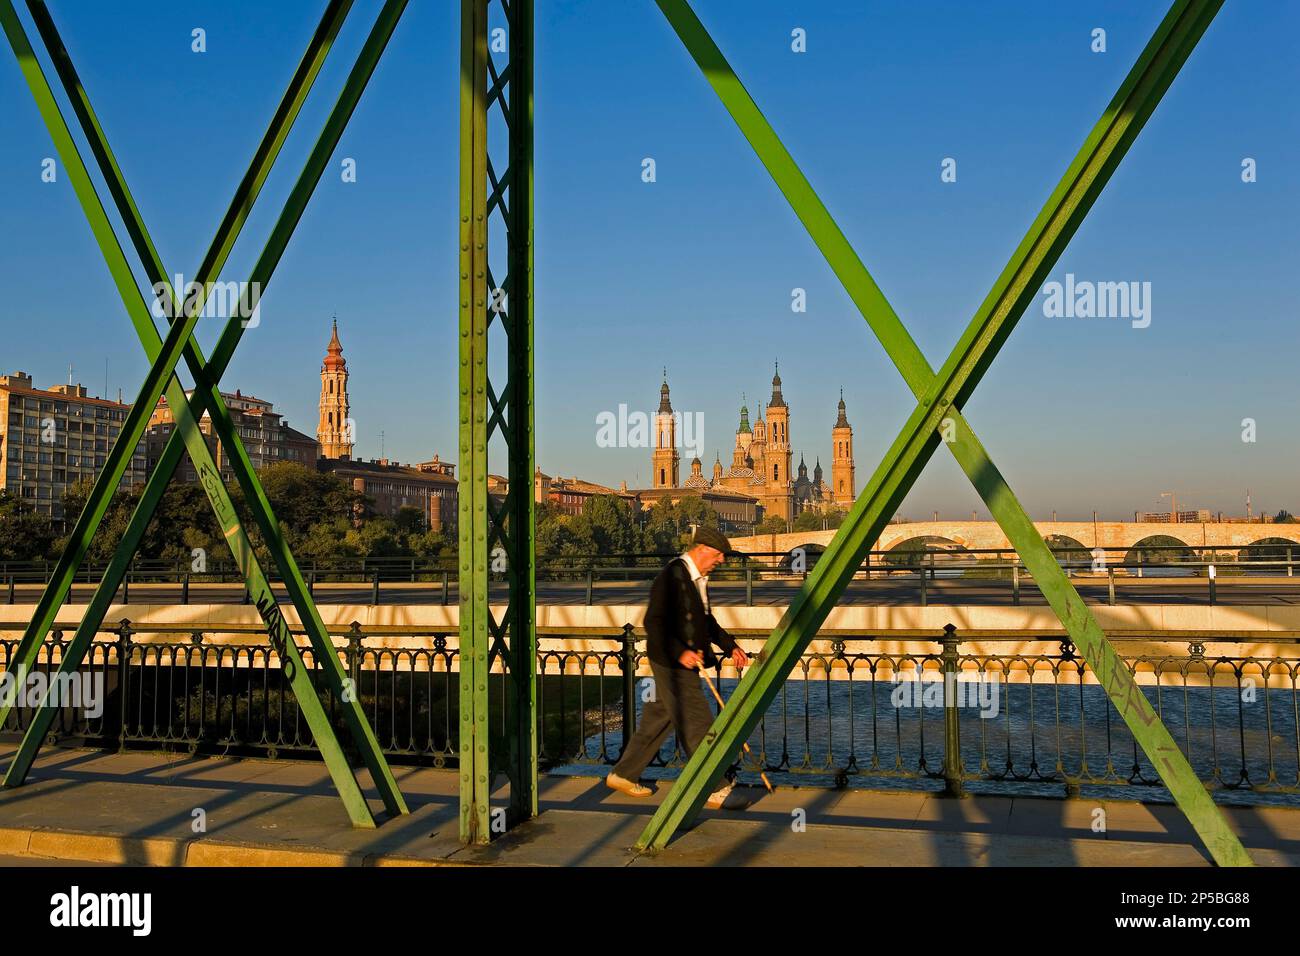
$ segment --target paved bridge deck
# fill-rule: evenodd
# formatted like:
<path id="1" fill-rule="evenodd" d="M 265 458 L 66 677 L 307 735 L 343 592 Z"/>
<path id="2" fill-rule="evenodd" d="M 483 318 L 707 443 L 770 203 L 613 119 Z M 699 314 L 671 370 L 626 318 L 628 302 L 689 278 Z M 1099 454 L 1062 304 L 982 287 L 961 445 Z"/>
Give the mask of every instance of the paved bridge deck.
<path id="1" fill-rule="evenodd" d="M 654 797 L 640 801 L 609 792 L 597 777 L 544 776 L 540 783 L 542 814 L 485 847 L 463 848 L 457 841 L 457 775 L 453 772 L 399 767 L 394 770 L 413 812 L 374 831 L 352 830 L 320 763 L 170 756 L 50 748 L 39 757 L 27 787 L 0 792 L 0 856 L 157 865 L 556 865 L 560 866 L 765 865 L 845 866 L 850 865 L 1210 866 L 1210 862 L 1175 806 L 1111 801 L 979 796 L 956 800 L 926 793 L 782 788 L 773 795 L 746 790 L 755 801 L 745 809 L 708 812 L 658 856 L 638 856 L 629 849 L 670 783 L 660 783 Z M 1230 807 L 1225 813 L 1258 864 L 1290 866 L 1300 863 L 1300 809 Z M 1096 807 L 1106 809 L 1107 832 L 1092 831 Z M 806 811 L 807 829 L 797 833 L 792 824 L 797 809 Z M 206 813 L 206 833 L 192 830 L 197 808 Z M 0 747 L 0 762 L 7 763 L 14 747 Z"/>

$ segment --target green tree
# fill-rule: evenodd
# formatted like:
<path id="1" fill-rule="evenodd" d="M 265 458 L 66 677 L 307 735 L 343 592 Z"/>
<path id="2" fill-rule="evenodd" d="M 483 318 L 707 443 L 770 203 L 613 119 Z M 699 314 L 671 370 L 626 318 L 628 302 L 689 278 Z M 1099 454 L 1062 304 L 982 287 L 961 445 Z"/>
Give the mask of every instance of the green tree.
<path id="1" fill-rule="evenodd" d="M 817 531 L 822 530 L 824 520 L 830 516 L 808 508 L 797 515 L 791 527 L 791 531 Z"/>
<path id="2" fill-rule="evenodd" d="M 0 490 L 0 561 L 24 561 L 49 557 L 55 541 L 55 536 L 51 519 L 39 513 L 20 499 L 11 495 L 5 490 Z"/>
<path id="3" fill-rule="evenodd" d="M 679 551 L 683 544 L 682 528 L 677 508 L 666 497 L 658 501 L 646 515 L 642 533 L 642 549 L 647 552 L 662 553 L 670 553 Z"/>
<path id="4" fill-rule="evenodd" d="M 107 562 L 115 553 L 140 497 L 140 489 L 128 488 L 119 488 L 112 495 L 99 528 L 91 540 L 87 552 L 87 559 L 94 562 Z M 70 524 L 84 510 L 92 487 L 90 482 L 83 481 L 71 484 L 66 489 L 62 500 L 64 513 Z M 60 551 L 66 548 L 69 538 L 65 536 L 59 539 L 54 549 Z M 142 541 L 141 556 L 150 557 L 144 550 Z"/>
<path id="5" fill-rule="evenodd" d="M 408 537 L 422 533 L 425 529 L 425 517 L 423 512 L 418 508 L 410 506 L 401 506 L 393 520 L 399 534 Z"/>
<path id="6" fill-rule="evenodd" d="M 596 555 L 605 556 L 632 554 L 640 549 L 640 533 L 632 507 L 623 499 L 614 495 L 596 495 L 587 500 L 582 514 L 573 519 L 573 531 L 580 537 L 590 537 Z"/>
<path id="7" fill-rule="evenodd" d="M 350 529 L 346 534 L 346 540 L 353 551 L 364 557 L 393 557 L 405 555 L 404 538 L 400 535 L 393 519 L 381 516 L 368 518 L 357 528 Z"/>
<path id="8" fill-rule="evenodd" d="M 281 526 L 287 530 L 303 532 L 320 522 L 343 518 L 351 520 L 358 518 L 364 519 L 372 513 L 372 507 L 365 495 L 352 489 L 344 479 L 291 462 L 279 462 L 261 469 L 258 474 L 266 495 Z"/>
<path id="9" fill-rule="evenodd" d="M 689 495 L 681 498 L 676 505 L 676 510 L 684 532 L 689 533 L 690 526 L 705 527 L 718 529 L 719 525 L 718 515 L 715 509 L 706 503 L 700 496 Z"/>

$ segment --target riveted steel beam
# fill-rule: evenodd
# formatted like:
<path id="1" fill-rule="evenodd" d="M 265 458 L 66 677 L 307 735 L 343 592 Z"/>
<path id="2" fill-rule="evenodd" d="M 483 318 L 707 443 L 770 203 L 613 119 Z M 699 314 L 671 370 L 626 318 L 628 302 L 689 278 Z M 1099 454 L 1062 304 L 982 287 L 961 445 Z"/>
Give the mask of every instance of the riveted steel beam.
<path id="1" fill-rule="evenodd" d="M 490 641 L 491 610 L 488 598 L 491 520 L 487 490 L 488 458 L 488 372 L 487 359 L 489 308 L 487 241 L 488 237 L 487 142 L 488 0 L 461 0 L 459 295 L 459 494 L 458 498 L 459 572 L 459 719 L 460 839 L 466 843 L 487 843 L 491 840 L 490 795 L 493 775 L 489 719 Z"/>
<path id="2" fill-rule="evenodd" d="M 534 320 L 533 271 L 534 228 L 533 95 L 534 0 L 511 0 L 508 7 L 509 35 L 509 186 L 507 244 L 506 308 L 501 320 L 506 323 L 508 382 L 503 390 L 507 412 L 508 498 L 504 519 L 508 526 L 508 576 L 510 595 L 506 615 L 508 634 L 506 674 L 507 751 L 506 767 L 511 786 L 510 824 L 538 815 L 538 735 L 535 608 L 536 597 L 534 480 L 535 460 L 533 352 Z"/>
<path id="3" fill-rule="evenodd" d="M 460 487 L 459 509 L 460 607 L 460 706 L 461 840 L 485 844 L 499 831 L 489 800 L 494 774 L 504 771 L 511 786 L 504 824 L 511 826 L 538 813 L 535 607 L 533 344 L 533 68 L 533 0 L 500 1 L 508 38 L 508 62 L 499 68 L 487 46 L 491 0 L 462 0 L 460 279 Z M 506 451 L 507 492 L 499 505 L 488 493 L 488 450 L 498 433 Z M 504 335 L 507 381 L 494 383 L 490 378 L 489 340 L 494 321 Z M 488 134 L 490 110 L 499 107 L 508 142 L 494 153 L 507 161 L 499 176 Z M 503 570 L 510 591 L 505 607 L 495 611 L 488 601 L 489 569 Z M 504 240 L 506 273 L 499 287 L 488 260 L 493 237 Z"/>

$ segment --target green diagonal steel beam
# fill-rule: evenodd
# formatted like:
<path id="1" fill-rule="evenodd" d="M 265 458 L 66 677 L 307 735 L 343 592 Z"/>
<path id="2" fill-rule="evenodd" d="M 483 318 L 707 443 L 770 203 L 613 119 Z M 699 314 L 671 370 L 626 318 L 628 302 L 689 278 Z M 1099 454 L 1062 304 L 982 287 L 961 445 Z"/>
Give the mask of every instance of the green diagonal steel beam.
<path id="1" fill-rule="evenodd" d="M 957 427 L 952 451 L 1042 586 L 1048 600 L 1100 677 L 1108 693 L 1215 857 L 1221 863 L 1249 863 L 1249 859 L 1125 667 L 959 412 L 953 407 L 948 415 Z M 659 0 L 662 9 L 816 242 L 917 396 L 923 400 L 936 379 L 922 355 L 825 208 L 687 4 L 673 0 Z M 1221 4 L 1212 2 L 1195 9 L 1176 3 L 1089 140 L 1096 151 L 1110 134 L 1130 143 Z M 1102 160 L 1097 174 L 1047 250 L 1054 261 L 1123 153 Z M 1171 36 L 1177 36 L 1172 45 L 1174 50 L 1147 97 L 1141 98 L 1125 124 L 1122 114 L 1138 89 L 1138 79 Z M 658 826 L 653 820 L 639 845 L 663 845 L 676 825 Z M 1028 282 L 1012 315 L 1019 316 L 1036 285 Z M 1018 268 L 1015 258 L 998 284 L 1007 289 Z M 697 800 L 683 816 L 697 812 L 709 779 L 699 783 Z M 1088 143 L 1070 172 L 1082 173 Z M 1058 199 L 1069 209 L 1065 188 L 1059 188 L 1048 208 Z M 722 740 L 723 728 L 714 746 L 727 753 L 735 748 Z M 1030 238 L 1016 252 L 1022 262 L 1029 256 Z M 1037 272 L 1039 283 L 1052 265 L 1046 259 Z M 752 730 L 753 722 L 734 734 L 739 741 Z M 672 816 L 666 804 L 655 820 Z M 771 676 L 765 652 L 764 676 Z M 867 546 L 879 532 L 878 528 L 867 537 Z M 985 306 L 999 293 L 996 285 Z M 688 789 L 679 782 L 673 793 Z M 1046 214 L 1034 226 L 1045 226 Z"/>
<path id="2" fill-rule="evenodd" d="M 28 76 L 38 103 L 48 103 L 52 109 L 41 111 L 74 185 L 137 333 L 152 344 L 145 346 L 154 362 L 160 352 L 157 331 L 93 186 L 45 78 L 38 68 Z M 199 274 L 210 279 L 222 262 L 232 243 L 251 205 L 255 193 L 299 109 L 328 49 L 327 39 L 332 35 L 318 32 L 286 94 L 248 174 L 242 182 L 231 205 L 236 215 L 228 214 Z M 36 651 L 52 624 L 58 608 L 66 599 L 69 588 L 60 569 L 56 570 L 15 656 L 23 661 Z M 96 122 L 89 130 L 92 146 L 102 134 Z M 0 12 L 13 12 L 9 0 L 0 0 Z M 192 337 L 184 343 L 188 352 L 193 346 Z M 30 52 L 25 35 L 20 42 Z M 39 24 L 39 9 L 33 8 Z M 15 28 L 22 31 L 14 18 Z"/>
<path id="3" fill-rule="evenodd" d="M 404 3 L 390 2 L 385 8 L 358 61 L 322 135 L 281 219 L 273 233 L 273 237 L 254 271 L 254 275 L 264 274 L 263 284 L 268 280 L 288 238 L 343 129 L 401 13 Z M 329 764 L 331 746 L 337 751 L 337 743 L 309 680 L 299 652 L 287 632 L 264 576 L 257 565 L 206 448 L 200 439 L 199 452 L 195 457 L 223 527 L 230 528 L 235 540 L 230 541 L 238 559 L 242 554 L 247 560 L 241 563 L 258 606 L 274 636 L 279 636 L 294 676 L 303 680 L 294 687 L 300 698 L 312 701 L 303 707 Z M 313 649 L 325 672 L 327 682 L 342 700 L 346 718 L 390 812 L 406 812 L 405 805 L 355 697 L 341 692 L 343 675 L 337 656 L 302 582 L 300 574 L 284 574 L 287 586 L 313 639 Z M 165 282 L 165 274 L 114 161 L 70 63 L 65 63 L 67 70 L 61 72 L 110 188 L 153 280 Z M 235 470 L 245 472 L 244 490 L 251 503 L 261 499 L 252 510 L 266 512 L 258 518 L 284 572 L 285 561 L 297 570 L 280 536 L 268 503 L 261 494 L 256 478 L 214 384 L 208 389 L 201 356 L 191 341 L 187 356 L 200 387 L 195 391 L 194 406 L 201 413 L 204 405 L 218 405 L 212 417 L 223 444 L 236 454 Z M 116 557 L 122 559 L 122 567 L 117 569 L 119 576 L 145 528 L 153 509 L 182 453 L 185 430 L 183 424 L 168 447 L 128 531 L 128 536 L 136 539 L 133 546 L 125 537 Z M 204 263 L 217 272 L 235 237 L 226 233 L 226 228 L 245 219 L 253 196 L 247 195 L 241 200 L 238 194 Z M 288 129 L 276 132 L 274 123 L 259 152 L 259 157 L 241 185 L 241 191 L 256 194 Z M 66 56 L 46 12 L 42 23 L 41 11 L 33 3 L 33 13 L 52 48 L 58 62 L 60 51 Z M 350 1 L 345 4 L 331 3 L 321 29 L 331 22 L 327 37 L 332 38 Z M 332 771 L 337 780 L 341 773 L 349 782 L 340 787 L 341 793 L 350 785 L 355 790 L 355 781 L 339 751 Z M 181 392 L 180 401 L 171 400 L 178 411 L 178 422 L 194 418 Z M 96 597 L 110 602 L 117 583 L 103 581 Z M 79 634 L 86 635 L 86 644 L 93 636 L 95 627 L 84 620 Z M 225 331 L 237 337 L 243 326 L 233 318 Z M 312 706 L 321 711 L 314 722 L 310 711 Z M 156 332 L 150 323 L 148 330 L 156 343 Z M 363 815 L 374 823 L 362 801 Z M 73 655 L 71 647 L 65 658 L 65 667 Z M 313 76 L 319 67 L 318 63 L 310 69 Z M 223 336 L 223 342 L 229 343 L 230 334 Z M 231 345 L 226 351 L 227 358 L 233 349 Z M 296 114 L 298 103 L 290 111 Z M 206 277 L 199 283 L 206 286 Z"/>
<path id="4" fill-rule="evenodd" d="M 58 560 L 50 581 L 37 604 L 36 612 L 15 653 L 15 661 L 30 670 L 46 634 L 99 525 L 146 428 L 148 420 L 200 315 L 198 310 L 173 324 L 132 406 L 98 476 L 93 483 L 90 496 L 71 533 L 68 546 Z M 77 149 L 11 1 L 0 0 L 0 21 L 41 114 L 66 165 L 70 157 L 77 157 Z M 98 216 L 90 215 L 90 228 L 106 257 L 110 273 L 119 290 L 136 289 L 134 277 L 102 208 Z M 75 172 L 76 163 L 68 169 L 75 193 L 87 213 L 97 202 L 89 176 Z"/>
<path id="5" fill-rule="evenodd" d="M 181 448 L 189 450 L 235 557 L 249 585 L 250 594 L 281 654 L 287 658 L 286 672 L 354 825 L 373 827 L 375 822 L 316 692 L 300 652 L 289 635 L 269 585 L 244 532 L 190 408 L 180 381 L 172 376 L 167 392 L 184 444 L 178 444 L 170 466 L 165 460 L 154 472 L 126 532 L 61 662 L 60 673 L 75 670 L 99 627 L 179 458 Z M 212 244 L 195 281 L 205 287 L 219 272 L 351 4 L 351 0 L 332 0 L 327 10 Z M 110 190 L 152 282 L 167 284 L 164 270 L 102 131 L 44 3 L 29 0 L 29 7 L 56 66 Z M 5 786 L 21 785 L 53 717 L 53 709 L 39 709 L 6 773 Z M 160 341 L 138 289 L 126 291 L 125 302 L 150 359 L 156 358 Z M 198 381 L 203 382 L 203 360 L 191 338 L 185 355 Z M 325 663 L 326 680 L 339 696 L 341 678 L 331 679 L 329 664 Z M 65 165 L 81 166 L 79 157 L 65 158 Z M 382 775 L 375 775 L 383 792 L 387 787 Z M 400 810 L 400 796 L 392 803 Z M 357 741 L 364 750 L 364 736 Z"/>
<path id="6" fill-rule="evenodd" d="M 245 327 L 234 317 L 226 326 L 206 373 L 201 367 L 195 370 L 196 390 L 193 407 L 207 406 L 216 435 L 230 456 L 232 470 L 279 570 L 283 582 L 301 619 L 327 683 L 336 695 L 345 720 L 389 813 L 409 812 L 360 704 L 358 689 L 342 694 L 345 673 L 300 571 L 289 550 L 216 384 Z M 407 0 L 387 0 L 359 55 L 295 185 L 285 209 L 253 270 L 250 285 L 264 290 L 274 270 L 406 6 Z M 164 482 L 180 461 L 181 437 L 174 433 L 153 476 Z M 285 628 L 274 602 L 263 599 L 259 609 L 272 618 L 274 627 Z M 291 657 L 298 653 L 289 638 L 281 642 Z M 138 533 L 143 535 L 149 516 L 144 514 L 139 520 Z M 204 484 L 220 484 L 219 474 L 215 472 Z"/>
<path id="7" fill-rule="evenodd" d="M 919 399 L 934 377 L 927 362 L 814 191 L 717 48 L 707 49 L 695 42 L 693 52 L 723 102 L 864 316 L 879 334 L 889 355 Z M 955 436 L 950 449 L 1037 580 L 1049 602 L 1108 688 L 1119 712 L 1130 725 L 1137 720 L 1145 727 L 1154 717 L 1125 666 L 987 454 L 959 411 L 952 411 Z M 1190 816 L 1206 821 L 1207 844 L 1225 843 L 1224 857 L 1235 853 L 1240 844 L 1227 828 L 1221 815 L 1178 750 L 1168 748 L 1169 741 L 1157 739 L 1143 742 L 1156 767 Z M 690 27 L 679 17 L 673 24 L 689 36 Z M 1122 102 L 1124 87 L 1112 106 Z"/>

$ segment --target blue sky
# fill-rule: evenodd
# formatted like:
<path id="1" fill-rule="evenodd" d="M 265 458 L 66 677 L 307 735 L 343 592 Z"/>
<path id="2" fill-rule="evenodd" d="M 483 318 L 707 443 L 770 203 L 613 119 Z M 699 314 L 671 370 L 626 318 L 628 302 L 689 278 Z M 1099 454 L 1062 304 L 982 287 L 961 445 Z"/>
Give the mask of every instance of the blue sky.
<path id="1" fill-rule="evenodd" d="M 547 472 L 635 486 L 649 481 L 648 449 L 598 448 L 596 415 L 620 406 L 653 411 L 665 364 L 677 409 L 704 416 L 703 458 L 729 460 L 742 392 L 755 412 L 779 358 L 795 453 L 829 466 L 830 431 L 841 386 L 854 428 L 860 489 L 912 408 L 907 388 L 651 0 L 537 0 L 536 376 L 539 465 Z M 1158 493 L 1176 489 L 1180 505 L 1241 513 L 1248 486 L 1256 508 L 1298 510 L 1296 380 L 1300 195 L 1291 169 L 1299 139 L 1296 4 L 1242 0 L 1227 3 L 1054 270 L 1053 279 L 1151 282 L 1151 326 L 1135 330 L 1127 320 L 1049 318 L 1032 306 L 971 401 L 966 413 L 1032 516 L 1121 517 L 1160 506 Z M 1166 10 L 1161 2 L 822 3 L 696 0 L 695 8 L 934 366 L 940 364 Z M 314 431 L 320 361 L 336 311 L 349 367 L 360 455 L 401 459 L 455 458 L 458 3 L 413 0 L 263 301 L 262 324 L 248 333 L 222 385 L 271 399 L 298 429 Z M 320 14 L 319 2 L 61 2 L 50 4 L 169 271 L 193 271 Z M 66 177 L 42 184 L 39 163 L 54 151 L 14 61 L 6 51 L 0 70 L 0 370 L 28 370 L 45 387 L 74 375 L 97 393 L 134 395 L 147 368 Z M 227 280 L 246 275 L 380 4 L 358 1 L 228 266 Z M 901 510 L 910 516 L 988 514 L 942 448 Z M 208 53 L 190 52 L 192 28 L 206 29 Z M 807 289 L 807 313 L 790 312 L 794 287 Z M 957 159 L 957 182 L 939 181 L 943 158 Z M 1242 158 L 1257 160 L 1258 182 L 1241 182 Z M 341 182 L 342 158 L 356 159 L 358 182 Z M 791 52 L 790 31 L 807 31 L 807 53 Z M 1242 442 L 1242 418 L 1256 419 L 1257 442 Z M 655 158 L 657 182 L 641 182 L 643 158 Z M 1095 27 L 1106 29 L 1107 52 L 1090 51 Z M 208 319 L 198 333 L 209 348 L 220 323 Z"/>

